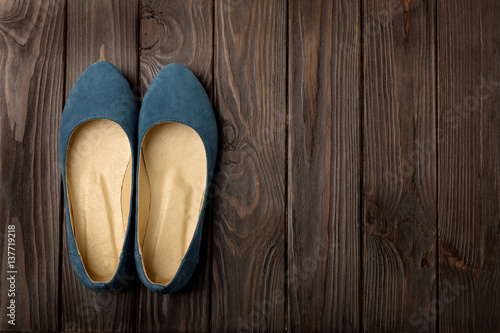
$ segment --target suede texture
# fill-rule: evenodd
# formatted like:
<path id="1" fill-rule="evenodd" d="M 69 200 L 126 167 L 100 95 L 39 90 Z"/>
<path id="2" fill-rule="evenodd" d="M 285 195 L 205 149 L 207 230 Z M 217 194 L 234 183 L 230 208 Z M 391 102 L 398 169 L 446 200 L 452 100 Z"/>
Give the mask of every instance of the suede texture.
<path id="1" fill-rule="evenodd" d="M 130 210 L 125 238 L 117 269 L 111 280 L 105 283 L 93 282 L 89 277 L 85 269 L 77 247 L 71 221 L 71 217 L 68 211 L 68 200 L 66 178 L 66 154 L 69 141 L 71 135 L 78 125 L 93 119 L 106 119 L 116 122 L 125 132 L 130 143 L 132 158 L 132 175 L 135 174 L 136 164 L 135 164 L 138 115 L 137 104 L 127 81 L 116 67 L 104 61 L 95 63 L 88 68 L 80 77 L 75 84 L 68 97 L 61 119 L 59 134 L 59 155 L 63 184 L 66 209 L 66 225 L 68 241 L 68 251 L 76 276 L 88 288 L 97 292 L 117 291 L 127 286 L 135 276 L 134 258 L 133 260 L 135 225 L 133 221 L 135 209 L 134 191 L 135 187 L 135 176 L 132 177 L 132 194 L 130 200 Z"/>
<path id="2" fill-rule="evenodd" d="M 135 232 L 135 254 L 136 270 L 143 284 L 155 293 L 164 294 L 177 292 L 187 285 L 194 272 L 199 260 L 205 209 L 208 201 L 207 197 L 217 155 L 217 128 L 215 116 L 209 99 L 203 87 L 194 74 L 184 66 L 179 64 L 169 64 L 159 71 L 151 83 L 144 98 L 139 116 L 138 129 L 138 151 L 136 165 L 139 163 L 142 141 L 147 131 L 154 125 L 166 122 L 177 122 L 188 126 L 194 129 L 203 141 L 207 160 L 207 176 L 205 193 L 200 214 L 192 240 L 177 272 L 172 280 L 166 285 L 152 283 L 146 276 L 142 263 L 137 234 Z M 137 171 L 135 183 L 137 184 Z M 137 217 L 136 219 L 136 231 L 137 229 Z"/>

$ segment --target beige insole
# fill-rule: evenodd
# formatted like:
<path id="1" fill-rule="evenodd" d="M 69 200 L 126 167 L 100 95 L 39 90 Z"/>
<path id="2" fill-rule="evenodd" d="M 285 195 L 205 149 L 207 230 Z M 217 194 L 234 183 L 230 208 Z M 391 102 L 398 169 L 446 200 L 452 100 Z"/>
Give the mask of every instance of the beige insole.
<path id="1" fill-rule="evenodd" d="M 200 136 L 190 127 L 179 123 L 167 122 L 156 125 L 148 130 L 143 140 L 140 152 L 141 156 L 139 167 L 139 188 L 138 235 L 140 252 L 142 257 L 142 263 L 147 277 L 153 283 L 166 285 L 173 279 L 190 244 L 198 221 L 203 202 L 206 184 L 207 164 L 204 146 Z"/>
<path id="2" fill-rule="evenodd" d="M 68 146 L 66 160 L 66 174 L 68 197 L 73 229 L 77 246 L 87 273 L 93 282 L 109 282 L 117 269 L 124 241 L 129 216 L 132 175 L 131 150 L 129 141 L 126 134 L 118 124 L 112 121 L 104 119 L 97 119 L 88 121 L 78 126 L 72 134 Z"/>

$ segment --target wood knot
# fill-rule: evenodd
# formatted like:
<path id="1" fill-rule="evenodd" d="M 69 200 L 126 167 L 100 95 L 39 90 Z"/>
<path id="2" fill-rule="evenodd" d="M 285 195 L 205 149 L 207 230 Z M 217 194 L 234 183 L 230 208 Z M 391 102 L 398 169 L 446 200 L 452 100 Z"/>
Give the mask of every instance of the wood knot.
<path id="1" fill-rule="evenodd" d="M 373 198 L 366 198 L 365 205 L 365 223 L 364 227 L 366 232 L 383 237 L 387 236 L 389 231 L 387 222 L 388 218 L 384 212 L 384 211 L 379 205 Z"/>
<path id="2" fill-rule="evenodd" d="M 421 267 L 425 267 L 434 268 L 436 263 L 436 247 L 437 246 L 433 245 L 430 250 L 426 253 L 424 255 L 421 259 Z"/>
<path id="3" fill-rule="evenodd" d="M 464 271 L 470 270 L 472 268 L 465 262 L 464 258 L 461 258 L 457 250 L 451 250 L 449 247 L 442 243 L 440 247 L 440 260 L 442 264 L 445 264 L 458 269 Z"/>
<path id="4" fill-rule="evenodd" d="M 157 19 L 153 16 L 147 16 L 141 19 L 141 49 L 151 49 L 160 41 L 163 29 Z"/>
<path id="5" fill-rule="evenodd" d="M 156 53 L 148 51 L 161 51 L 156 55 L 161 55 L 162 58 L 172 58 L 178 55 L 181 51 L 185 43 L 184 33 L 180 23 L 175 17 L 169 16 L 159 16 L 154 12 L 148 12 L 141 18 L 141 49 L 149 53 Z"/>

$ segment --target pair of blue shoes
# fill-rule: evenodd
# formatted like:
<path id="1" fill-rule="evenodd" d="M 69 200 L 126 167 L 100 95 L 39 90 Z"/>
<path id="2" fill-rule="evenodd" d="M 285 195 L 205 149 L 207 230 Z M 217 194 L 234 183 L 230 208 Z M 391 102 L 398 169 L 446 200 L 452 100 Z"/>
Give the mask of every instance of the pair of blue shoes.
<path id="1" fill-rule="evenodd" d="M 159 294 L 173 293 L 183 288 L 191 278 L 198 262 L 207 196 L 217 153 L 217 127 L 210 101 L 202 85 L 186 67 L 178 64 L 171 64 L 161 69 L 149 86 L 139 113 L 134 96 L 127 81 L 116 67 L 106 62 L 98 62 L 89 67 L 79 78 L 68 97 L 62 116 L 59 137 L 59 154 L 65 198 L 68 245 L 69 255 L 77 277 L 89 289 L 100 292 L 121 290 L 136 274 L 149 289 Z"/>

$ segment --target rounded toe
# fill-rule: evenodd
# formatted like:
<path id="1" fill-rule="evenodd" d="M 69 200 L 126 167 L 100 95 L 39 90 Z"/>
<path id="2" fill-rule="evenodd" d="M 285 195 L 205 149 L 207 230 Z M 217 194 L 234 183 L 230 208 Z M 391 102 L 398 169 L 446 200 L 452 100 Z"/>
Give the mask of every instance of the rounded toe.
<path id="1" fill-rule="evenodd" d="M 73 87 L 69 95 L 65 105 L 61 120 L 61 134 L 69 134 L 79 124 L 87 120 L 94 119 L 108 119 L 116 122 L 124 128 L 128 135 L 135 133 L 138 113 L 137 110 L 137 104 L 129 84 L 127 80 L 115 66 L 105 61 L 101 61 L 91 65 L 82 73 Z"/>
<path id="2" fill-rule="evenodd" d="M 204 87 L 194 74 L 186 67 L 180 64 L 174 63 L 162 68 L 156 75 L 152 81 L 144 97 L 139 118 L 139 135 L 144 134 L 149 127 L 157 123 L 167 121 L 171 121 L 183 123 L 192 127 L 203 137 L 204 128 L 209 129 L 213 133 L 216 126 L 214 113 L 211 104 L 210 99 L 207 94 Z"/>
<path id="3" fill-rule="evenodd" d="M 165 96 L 164 100 L 168 103 L 170 101 L 179 101 L 178 97 L 182 97 L 190 99 L 199 95 L 206 95 L 206 93 L 203 86 L 194 74 L 186 66 L 176 63 L 172 63 L 162 68 L 155 76 L 146 94 L 145 99 L 147 102 L 148 95 L 155 97 L 161 95 Z"/>
<path id="4" fill-rule="evenodd" d="M 91 65 L 82 73 L 73 87 L 68 97 L 66 109 L 74 103 L 79 103 L 79 105 L 96 106 L 100 105 L 107 107 L 120 95 L 133 96 L 128 82 L 118 69 L 113 65 L 105 61 L 101 61 Z"/>

